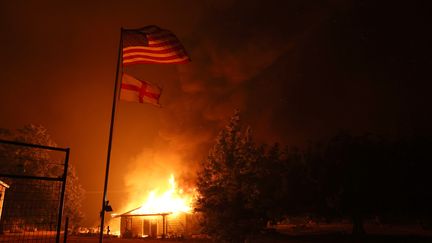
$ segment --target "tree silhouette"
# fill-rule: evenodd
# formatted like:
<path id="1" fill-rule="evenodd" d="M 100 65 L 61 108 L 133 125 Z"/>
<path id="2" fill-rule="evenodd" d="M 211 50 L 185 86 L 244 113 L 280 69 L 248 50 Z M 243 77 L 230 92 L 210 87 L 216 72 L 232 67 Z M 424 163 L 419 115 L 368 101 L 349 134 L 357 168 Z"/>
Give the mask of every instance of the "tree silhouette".
<path id="1" fill-rule="evenodd" d="M 320 204 L 320 210 L 316 213 L 323 213 L 327 216 L 335 215 L 338 216 L 348 216 L 352 219 L 353 225 L 353 234 L 364 234 L 363 221 L 365 216 L 377 212 L 379 201 L 378 195 L 380 163 L 377 147 L 374 141 L 369 136 L 359 137 L 355 137 L 342 133 L 331 138 L 328 142 L 315 145 L 310 148 L 307 153 L 308 162 L 312 169 L 312 176 L 317 182 L 317 190 L 320 196 L 316 202 Z"/>
<path id="2" fill-rule="evenodd" d="M 56 158 L 52 158 L 46 150 L 17 146 L 12 146 L 2 145 L 0 148 L 0 160 L 2 164 L 1 172 L 6 174 L 25 175 L 48 177 L 60 177 L 63 173 L 63 165 Z M 52 210 L 58 207 L 59 187 L 54 188 L 53 182 L 43 181 L 36 182 L 29 180 L 20 180 L 19 183 L 25 183 L 26 193 L 16 192 L 13 186 L 8 190 L 7 199 L 13 203 L 16 208 L 14 215 L 19 217 L 20 211 L 25 214 L 28 206 L 21 205 L 22 210 L 20 210 L 20 202 L 25 203 L 29 202 L 33 200 L 38 205 L 33 205 L 32 210 L 41 212 L 33 212 L 33 214 L 46 215 L 51 218 Z M 80 184 L 73 165 L 69 164 L 66 188 L 64 208 L 64 215 L 69 216 L 71 226 L 76 227 L 82 219 L 81 203 L 83 199 L 84 190 Z M 0 138 L 7 140 L 50 146 L 56 146 L 56 144 L 51 138 L 44 126 L 31 124 L 15 130 L 5 129 L 0 129 Z M 42 224 L 45 219 L 44 217 L 35 219 L 39 222 L 28 222 L 26 223 Z"/>
<path id="3" fill-rule="evenodd" d="M 365 233 L 363 226 L 364 219 L 371 217 L 379 217 L 390 221 L 401 220 L 405 221 L 409 220 L 430 219 L 431 210 L 429 206 L 432 201 L 432 194 L 428 188 L 430 184 L 429 167 L 431 156 L 427 149 L 432 145 L 431 139 L 413 138 L 391 141 L 369 134 L 354 136 L 345 133 L 341 133 L 328 140 L 310 146 L 305 152 L 306 163 L 311 167 L 311 176 L 316 182 L 316 201 L 317 209 L 314 213 L 328 217 L 351 217 L 353 225 L 352 233 L 357 235 Z"/>
<path id="4" fill-rule="evenodd" d="M 197 201 L 196 210 L 203 214 L 203 230 L 219 242 L 243 242 L 248 236 L 258 232 L 265 226 L 266 220 L 262 211 L 258 210 L 257 205 L 259 202 L 260 192 L 257 184 L 258 176 L 256 172 L 257 168 L 257 161 L 260 157 L 258 151 L 252 141 L 250 131 L 251 130 L 241 131 L 239 114 L 237 111 L 228 124 L 220 133 L 215 144 L 209 153 L 208 157 L 202 164 L 202 169 L 198 174 L 197 187 L 200 195 Z"/>
<path id="5" fill-rule="evenodd" d="M 202 161 L 202 167 L 198 174 L 197 186 L 199 194 L 195 210 L 203 214 L 203 230 L 219 242 L 242 242 L 250 236 L 262 232 L 268 222 L 277 222 L 286 217 L 307 215 L 328 218 L 350 218 L 353 224 L 352 233 L 358 236 L 365 233 L 363 223 L 369 218 L 379 218 L 383 221 L 393 222 L 397 220 L 416 220 L 427 226 L 432 220 L 432 203 L 431 178 L 429 169 L 432 156 L 429 151 L 432 144 L 432 139 L 425 137 L 410 137 L 402 139 L 390 140 L 371 134 L 356 136 L 345 133 L 340 133 L 328 139 L 312 143 L 303 150 L 292 148 L 281 149 L 278 143 L 272 146 L 258 145 L 253 142 L 250 129 L 242 129 L 237 111 L 228 124 L 220 133 L 206 160 Z"/>
<path id="6" fill-rule="evenodd" d="M 231 119 L 229 123 L 220 133 L 206 160 L 202 162 L 202 167 L 198 174 L 197 185 L 199 195 L 195 209 L 203 214 L 203 227 L 206 232 L 220 242 L 242 242 L 247 238 L 255 234 L 262 233 L 268 223 L 275 223 L 289 215 L 303 215 L 310 212 L 313 208 L 316 193 L 309 169 L 300 150 L 294 148 L 290 149 L 286 148 L 282 150 L 279 145 L 275 144 L 269 148 L 265 145 L 258 145 L 253 142 L 250 128 L 241 129 L 238 110 Z"/>

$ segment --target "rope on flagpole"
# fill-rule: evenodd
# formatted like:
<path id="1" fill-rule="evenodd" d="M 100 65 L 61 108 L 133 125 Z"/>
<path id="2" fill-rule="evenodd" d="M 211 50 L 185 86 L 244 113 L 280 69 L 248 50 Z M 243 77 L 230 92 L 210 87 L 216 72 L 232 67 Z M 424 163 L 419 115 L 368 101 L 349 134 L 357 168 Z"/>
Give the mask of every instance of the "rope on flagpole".
<path id="1" fill-rule="evenodd" d="M 100 215 L 101 220 L 100 225 L 100 231 L 99 242 L 102 243 L 103 241 L 104 223 L 105 213 L 108 202 L 106 197 L 107 195 L 108 180 L 110 163 L 112 143 L 114 127 L 115 116 L 117 103 L 118 93 L 119 79 L 120 65 L 122 53 L 123 38 L 122 40 L 123 32 L 123 27 L 120 30 L 120 38 L 118 51 L 118 55 L 116 71 L 116 75 L 114 89 L 114 96 L 113 98 L 112 109 L 110 127 L 109 140 L 108 142 L 107 157 L 105 175 L 104 183 L 104 187 L 102 201 L 102 205 Z"/>

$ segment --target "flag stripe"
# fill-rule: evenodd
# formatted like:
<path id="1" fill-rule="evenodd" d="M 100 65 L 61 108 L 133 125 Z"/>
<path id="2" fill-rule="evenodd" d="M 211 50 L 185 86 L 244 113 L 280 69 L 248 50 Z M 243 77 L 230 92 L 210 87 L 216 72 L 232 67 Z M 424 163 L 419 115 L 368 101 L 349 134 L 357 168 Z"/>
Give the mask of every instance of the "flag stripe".
<path id="1" fill-rule="evenodd" d="M 140 47 L 144 49 L 144 50 L 159 49 L 167 48 L 175 46 L 180 46 L 182 49 L 183 47 L 180 42 L 176 41 L 165 41 L 167 42 L 155 43 L 150 43 L 139 45 L 131 45 L 133 44 L 127 45 L 123 45 L 127 47 L 124 47 L 123 50 L 127 50 L 133 48 Z"/>
<path id="2" fill-rule="evenodd" d="M 124 48 L 123 53 L 123 57 L 124 57 L 137 52 L 139 53 L 145 51 L 146 53 L 159 54 L 168 53 L 182 50 L 182 48 L 181 46 L 177 46 L 171 47 L 173 46 L 169 46 L 166 48 L 152 48 L 137 46 L 130 47 Z"/>
<path id="3" fill-rule="evenodd" d="M 187 59 L 187 56 L 182 53 L 178 53 L 174 52 L 162 54 L 154 54 L 148 53 L 134 52 L 136 53 L 131 53 L 124 56 L 124 60 L 138 58 L 147 58 L 157 60 L 165 60 L 181 58 L 186 57 Z"/>
<path id="4" fill-rule="evenodd" d="M 176 36 L 169 31 L 161 29 L 156 26 L 147 26 L 143 28 L 135 30 L 126 30 L 124 34 L 123 51 L 122 55 L 123 59 L 123 65 L 127 65 L 143 63 L 186 63 L 190 60 L 184 48 Z"/>
<path id="5" fill-rule="evenodd" d="M 134 58 L 136 59 L 126 60 L 123 63 L 123 65 L 140 64 L 182 64 L 190 62 L 191 61 L 187 58 L 179 59 L 181 58 L 176 59 L 164 60 L 160 60 L 158 61 L 150 59 L 142 58 Z"/>
<path id="6" fill-rule="evenodd" d="M 182 54 L 171 53 L 167 54 L 154 54 L 146 55 L 143 53 L 134 53 L 134 54 L 126 56 L 124 56 L 123 61 L 123 63 L 131 62 L 133 60 L 144 59 L 148 60 L 152 60 L 156 62 L 161 61 L 167 61 L 172 60 L 174 61 L 179 59 L 184 60 L 189 60 L 189 57 L 186 55 L 182 53 Z"/>
<path id="7" fill-rule="evenodd" d="M 124 61 L 123 66 L 128 66 L 134 64 L 185 64 L 190 62 L 190 60 L 189 59 L 183 60 L 178 59 L 180 60 L 171 61 L 173 60 L 167 61 L 160 61 L 156 62 L 152 60 L 145 60 L 137 59 L 132 62 L 125 62 Z"/>
<path id="8" fill-rule="evenodd" d="M 179 45 L 183 47 L 179 41 L 178 40 L 176 41 L 169 41 L 158 43 L 153 43 L 147 45 L 150 47 L 159 47 L 170 46 Z"/>
<path id="9" fill-rule="evenodd" d="M 164 42 L 156 44 L 148 44 L 150 43 L 144 44 L 139 43 L 137 44 L 131 44 L 127 46 L 124 45 L 124 46 L 123 50 L 127 50 L 132 49 L 139 47 L 143 49 L 144 50 L 149 50 L 156 49 L 156 50 L 160 49 L 164 49 L 174 47 L 180 46 L 179 47 L 183 48 L 183 47 L 180 42 L 176 41 L 166 41 L 168 42 Z"/>
<path id="10" fill-rule="evenodd" d="M 184 53 L 176 51 L 172 51 L 167 53 L 149 53 L 137 52 L 138 51 L 134 52 L 128 53 L 124 55 L 123 56 L 124 59 L 130 58 L 141 57 L 146 57 L 158 59 L 161 58 L 167 58 L 171 57 L 174 58 L 187 56 Z"/>

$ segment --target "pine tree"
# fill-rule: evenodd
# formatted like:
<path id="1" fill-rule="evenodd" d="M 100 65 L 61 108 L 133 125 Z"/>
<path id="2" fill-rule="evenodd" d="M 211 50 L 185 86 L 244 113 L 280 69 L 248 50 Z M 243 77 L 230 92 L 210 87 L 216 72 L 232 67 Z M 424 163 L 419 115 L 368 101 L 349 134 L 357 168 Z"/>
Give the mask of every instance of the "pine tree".
<path id="1" fill-rule="evenodd" d="M 239 112 L 237 110 L 229 123 L 220 133 L 213 148 L 210 151 L 208 157 L 202 164 L 202 168 L 198 175 L 197 185 L 199 194 L 196 210 L 204 215 L 202 224 L 205 232 L 210 235 L 219 242 L 243 242 L 247 237 L 256 233 L 265 226 L 266 220 L 257 207 L 259 196 L 257 181 L 257 161 L 259 158 L 259 153 L 252 141 L 250 129 L 242 132 L 240 124 Z"/>

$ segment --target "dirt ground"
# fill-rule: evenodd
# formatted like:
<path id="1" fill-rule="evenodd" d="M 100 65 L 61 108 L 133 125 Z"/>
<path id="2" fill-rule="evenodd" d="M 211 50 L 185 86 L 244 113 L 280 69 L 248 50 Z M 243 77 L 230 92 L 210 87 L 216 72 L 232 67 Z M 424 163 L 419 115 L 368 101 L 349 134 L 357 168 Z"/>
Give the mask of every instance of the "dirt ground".
<path id="1" fill-rule="evenodd" d="M 388 243 L 412 243 L 432 243 L 432 228 L 425 229 L 417 225 L 389 225 L 367 224 L 365 226 L 367 234 L 361 237 L 353 237 L 351 234 L 351 224 L 322 224 L 290 225 L 279 225 L 267 234 L 248 240 L 248 243 L 319 243 L 346 243 L 350 242 L 359 243 L 377 243 L 381 242 Z M 115 237 L 110 237 L 103 240 L 104 243 L 175 243 L 179 242 L 190 243 L 209 243 L 213 241 L 206 239 L 123 239 Z M 92 235 L 72 236 L 68 236 L 67 242 L 72 243 L 98 243 L 100 239 L 94 234 Z M 6 235 L 0 235 L 0 242 L 22 242 L 24 235 Z M 41 242 L 55 242 L 55 235 L 43 234 L 49 237 Z M 26 242 L 40 242 L 35 235 L 33 238 L 27 238 Z M 65 239 L 61 239 L 61 243 Z"/>
<path id="2" fill-rule="evenodd" d="M 351 224 L 321 224 L 319 225 L 307 225 L 303 226 L 295 225 L 286 225 L 278 226 L 275 232 L 252 239 L 248 243 L 327 243 L 347 243 L 351 242 L 358 243 L 378 243 L 382 242 L 387 243 L 412 243 L 432 243 L 432 229 L 425 230 L 417 225 L 413 225 L 409 226 L 405 225 L 394 226 L 384 225 L 364 225 L 368 234 L 361 237 L 354 237 L 350 234 L 351 228 Z M 208 243 L 212 241 L 206 239 L 186 239 L 182 240 L 176 239 L 157 240 L 153 239 L 131 239 L 105 238 L 103 243 L 174 243 L 178 242 L 191 243 Z M 67 242 L 74 243 L 82 242 L 85 243 L 98 243 L 98 237 L 84 237 L 70 236 Z"/>
<path id="3" fill-rule="evenodd" d="M 191 239 L 183 240 L 173 240 L 151 239 L 131 239 L 109 238 L 104 238 L 103 242 L 106 243 L 169 243 L 167 242 L 174 243 L 178 242 L 197 243 L 209 243 L 212 241 L 206 240 L 195 240 Z M 69 237 L 67 241 L 69 243 L 77 243 L 81 242 L 84 243 L 98 243 L 99 239 L 96 237 L 76 237 L 72 236 L 74 237 Z"/>
<path id="4" fill-rule="evenodd" d="M 348 235 L 313 235 L 291 236 L 284 235 L 282 236 L 275 236 L 261 237 L 258 239 L 252 239 L 249 243 L 347 243 L 351 242 L 358 243 L 408 243 L 428 243 L 432 242 L 432 237 L 418 236 L 390 236 L 370 235 L 359 238 L 355 238 Z M 138 239 L 104 239 L 103 243 L 173 243 L 177 242 L 192 243 L 210 243 L 210 240 L 195 240 L 191 239 L 185 240 L 160 240 Z M 71 237 L 67 242 L 99 243 L 98 238 L 96 238 Z"/>
<path id="5" fill-rule="evenodd" d="M 351 234 L 351 224 L 314 224 L 312 225 L 279 225 L 273 232 L 249 240 L 248 243 L 281 243 L 285 242 L 290 243 L 347 243 L 351 242 L 358 243 L 397 243 L 401 242 L 426 243 L 432 243 L 432 229 L 424 229 L 417 225 L 401 225 L 397 226 L 370 224 L 364 225 L 368 235 L 360 237 L 353 237 Z M 109 238 L 104 238 L 103 243 L 175 243 L 179 242 L 190 243 L 209 243 L 213 241 L 206 239 L 123 239 L 113 237 Z M 68 236 L 67 242 L 72 243 L 98 243 L 99 239 L 95 236 Z"/>

